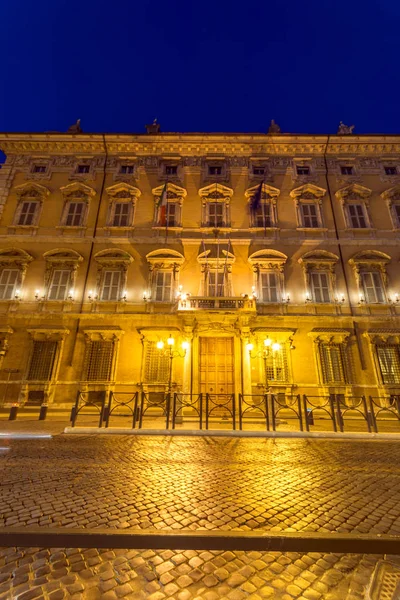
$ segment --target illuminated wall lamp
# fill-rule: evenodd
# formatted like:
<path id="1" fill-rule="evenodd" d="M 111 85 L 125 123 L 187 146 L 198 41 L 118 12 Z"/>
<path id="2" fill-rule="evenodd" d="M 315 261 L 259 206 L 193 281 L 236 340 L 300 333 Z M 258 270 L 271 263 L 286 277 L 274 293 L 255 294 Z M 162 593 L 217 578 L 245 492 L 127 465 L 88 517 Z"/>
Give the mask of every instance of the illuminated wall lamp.
<path id="1" fill-rule="evenodd" d="M 15 292 L 14 296 L 15 300 L 21 300 L 21 292 L 18 288 Z"/>

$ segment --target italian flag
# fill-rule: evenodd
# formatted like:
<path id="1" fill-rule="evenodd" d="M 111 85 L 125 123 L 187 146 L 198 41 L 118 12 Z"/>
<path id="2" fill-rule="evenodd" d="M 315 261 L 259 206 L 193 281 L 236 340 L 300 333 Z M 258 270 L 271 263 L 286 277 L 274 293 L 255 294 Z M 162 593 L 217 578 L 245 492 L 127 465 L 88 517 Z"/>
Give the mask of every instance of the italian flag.
<path id="1" fill-rule="evenodd" d="M 159 211 L 159 219 L 160 225 L 165 225 L 166 223 L 166 212 L 168 200 L 167 193 L 167 184 L 166 182 L 162 191 L 161 196 L 160 196 L 158 205 Z"/>

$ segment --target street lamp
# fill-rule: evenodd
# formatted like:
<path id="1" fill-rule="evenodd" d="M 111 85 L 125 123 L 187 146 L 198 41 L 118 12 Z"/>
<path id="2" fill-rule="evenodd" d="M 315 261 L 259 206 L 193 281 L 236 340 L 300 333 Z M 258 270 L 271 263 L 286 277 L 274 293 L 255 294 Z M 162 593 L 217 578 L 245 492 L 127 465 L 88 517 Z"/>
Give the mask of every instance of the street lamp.
<path id="1" fill-rule="evenodd" d="M 183 341 L 181 345 L 181 350 L 174 349 L 175 341 L 174 337 L 170 334 L 167 340 L 167 346 L 165 349 L 165 344 L 163 340 L 159 340 L 156 345 L 157 349 L 161 351 L 163 356 L 167 356 L 169 359 L 169 372 L 167 393 L 169 398 L 170 397 L 172 385 L 172 367 L 174 358 L 184 358 L 189 347 L 189 343 L 187 341 Z"/>
<path id="2" fill-rule="evenodd" d="M 249 353 L 250 358 L 262 358 L 264 362 L 265 379 L 266 391 L 268 392 L 269 388 L 268 377 L 268 372 L 267 361 L 269 357 L 281 349 L 281 345 L 277 342 L 273 342 L 267 335 L 263 342 L 263 349 L 253 352 L 254 346 L 252 343 L 247 343 L 246 347 Z"/>

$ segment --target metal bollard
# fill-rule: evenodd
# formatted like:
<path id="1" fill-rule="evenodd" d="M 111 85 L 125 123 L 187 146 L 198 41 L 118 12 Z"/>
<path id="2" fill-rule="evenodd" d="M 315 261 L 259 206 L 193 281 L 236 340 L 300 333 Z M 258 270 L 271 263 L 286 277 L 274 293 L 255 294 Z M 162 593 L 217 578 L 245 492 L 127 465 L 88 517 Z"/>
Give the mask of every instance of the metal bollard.
<path id="1" fill-rule="evenodd" d="M 47 413 L 48 409 L 48 406 L 44 404 L 40 407 L 39 419 L 38 419 L 39 421 L 46 420 Z"/>
<path id="2" fill-rule="evenodd" d="M 11 421 L 16 420 L 19 406 L 17 405 L 12 405 L 10 410 L 9 419 Z"/>

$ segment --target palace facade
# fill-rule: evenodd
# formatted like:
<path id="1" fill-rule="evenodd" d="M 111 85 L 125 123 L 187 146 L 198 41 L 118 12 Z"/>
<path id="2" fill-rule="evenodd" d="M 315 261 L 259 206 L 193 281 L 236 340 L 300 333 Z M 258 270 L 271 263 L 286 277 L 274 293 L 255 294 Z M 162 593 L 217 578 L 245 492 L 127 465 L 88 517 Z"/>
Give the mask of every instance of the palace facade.
<path id="1" fill-rule="evenodd" d="M 171 388 L 185 393 L 258 394 L 267 387 L 289 397 L 302 393 L 317 396 L 386 396 L 400 392 L 400 136 L 252 134 L 188 134 L 160 133 L 150 126 L 150 133 L 139 135 L 64 133 L 0 134 L 0 148 L 7 156 L 0 172 L 0 402 L 44 402 L 71 406 L 79 389 L 99 392 L 114 390 L 161 392 Z"/>

